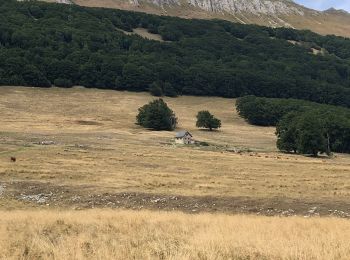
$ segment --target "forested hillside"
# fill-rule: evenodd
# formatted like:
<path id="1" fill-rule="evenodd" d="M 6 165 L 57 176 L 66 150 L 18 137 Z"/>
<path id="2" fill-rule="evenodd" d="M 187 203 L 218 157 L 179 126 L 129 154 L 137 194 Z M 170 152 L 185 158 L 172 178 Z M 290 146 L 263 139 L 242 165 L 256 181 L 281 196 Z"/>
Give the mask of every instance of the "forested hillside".
<path id="1" fill-rule="evenodd" d="M 237 97 L 250 94 L 258 96 L 303 99 L 318 102 L 350 107 L 350 39 L 332 36 L 320 36 L 308 31 L 298 31 L 290 29 L 275 29 L 251 25 L 242 25 L 219 20 L 189 20 L 171 17 L 164 17 L 133 12 L 115 10 L 33 2 L 18 2 L 11 0 L 1 0 L 0 5 L 0 85 L 21 85 L 43 87 L 57 86 L 68 87 L 75 85 L 90 87 L 137 91 L 148 91 L 150 86 L 155 82 L 166 88 L 165 93 L 176 93 L 180 95 L 208 95 L 228 97 Z M 152 33 L 160 34 L 164 41 L 151 41 L 136 35 L 128 35 L 123 32 L 143 27 Z"/>

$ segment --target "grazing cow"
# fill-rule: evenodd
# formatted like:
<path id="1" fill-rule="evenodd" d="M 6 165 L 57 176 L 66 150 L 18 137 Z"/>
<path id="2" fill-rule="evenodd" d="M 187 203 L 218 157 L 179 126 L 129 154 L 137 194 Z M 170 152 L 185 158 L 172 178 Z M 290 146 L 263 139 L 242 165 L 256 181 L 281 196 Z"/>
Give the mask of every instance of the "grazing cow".
<path id="1" fill-rule="evenodd" d="M 11 157 L 11 161 L 14 162 L 16 162 L 17 158 L 16 160 L 16 157 Z"/>

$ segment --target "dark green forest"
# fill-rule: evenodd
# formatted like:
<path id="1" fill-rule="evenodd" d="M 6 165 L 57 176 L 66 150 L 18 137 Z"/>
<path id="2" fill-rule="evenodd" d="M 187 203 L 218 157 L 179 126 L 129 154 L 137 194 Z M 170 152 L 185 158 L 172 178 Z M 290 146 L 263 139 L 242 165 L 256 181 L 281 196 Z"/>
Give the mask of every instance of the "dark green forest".
<path id="1" fill-rule="evenodd" d="M 350 153 L 350 109 L 342 107 L 315 103 L 301 100 L 285 99 L 274 99 L 251 96 L 248 96 L 237 99 L 236 106 L 239 115 L 247 120 L 250 124 L 265 126 L 276 126 L 277 146 L 280 150 L 290 152 L 307 153 L 315 155 L 319 152 L 328 153 L 335 152 Z"/>
<path id="2" fill-rule="evenodd" d="M 87 87 L 137 91 L 149 91 L 152 85 L 157 92 L 172 95 L 200 95 L 230 97 L 253 95 L 266 97 L 302 99 L 322 103 L 350 107 L 350 39 L 333 36 L 320 36 L 309 31 L 299 31 L 291 29 L 275 29 L 252 25 L 244 25 L 218 20 L 190 20 L 171 17 L 165 17 L 133 12 L 99 8 L 89 8 L 72 5 L 51 4 L 31 1 L 27 2 L 17 2 L 13 0 L 0 0 L 0 85 L 20 85 L 40 87 L 81 85 Z M 160 34 L 165 42 L 160 42 L 144 39 L 136 35 L 127 35 L 120 30 L 129 31 L 140 26 L 150 32 Z M 323 49 L 326 55 L 313 55 L 310 48 Z M 301 45 L 294 45 L 286 40 L 298 41 Z M 162 90 L 159 86 L 166 88 Z"/>

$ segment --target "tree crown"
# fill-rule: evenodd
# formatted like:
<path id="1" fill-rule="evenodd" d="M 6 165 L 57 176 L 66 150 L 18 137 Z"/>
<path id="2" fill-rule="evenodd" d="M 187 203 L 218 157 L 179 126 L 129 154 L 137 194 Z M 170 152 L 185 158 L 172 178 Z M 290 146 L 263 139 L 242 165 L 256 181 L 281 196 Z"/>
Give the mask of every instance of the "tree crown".
<path id="1" fill-rule="evenodd" d="M 158 130 L 166 130 L 170 131 L 175 129 L 177 123 L 177 119 L 174 112 L 172 111 L 162 99 L 154 100 L 140 108 L 139 107 L 139 112 L 136 118 L 137 124 L 149 129 Z"/>
<path id="2" fill-rule="evenodd" d="M 221 120 L 220 120 L 216 118 L 208 111 L 199 111 L 197 115 L 197 119 L 196 126 L 200 128 L 206 128 L 210 130 L 211 132 L 213 129 L 217 129 L 221 127 Z"/>

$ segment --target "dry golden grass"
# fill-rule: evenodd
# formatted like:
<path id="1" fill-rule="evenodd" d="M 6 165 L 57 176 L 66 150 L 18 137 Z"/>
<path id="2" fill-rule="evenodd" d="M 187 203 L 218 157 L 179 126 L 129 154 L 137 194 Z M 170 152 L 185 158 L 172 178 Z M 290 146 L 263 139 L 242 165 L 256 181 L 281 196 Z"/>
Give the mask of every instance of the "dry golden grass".
<path id="1" fill-rule="evenodd" d="M 44 89 L 16 87 L 1 87 L 0 95 L 0 179 L 7 184 L 7 190 L 11 190 L 11 181 L 50 183 L 52 185 L 67 185 L 71 191 L 84 192 L 81 187 L 89 187 L 89 192 L 137 192 L 194 196 L 245 196 L 251 198 L 287 198 L 347 202 L 350 194 L 350 155 L 338 155 L 333 159 L 322 159 L 276 153 L 274 128 L 255 127 L 244 122 L 235 112 L 233 99 L 201 97 L 182 97 L 166 100 L 179 118 L 179 127 L 191 131 L 196 139 L 214 144 L 210 147 L 178 147 L 171 144 L 174 132 L 154 132 L 143 129 L 134 124 L 137 108 L 154 98 L 145 93 L 134 93 L 77 88 L 73 89 Z M 208 109 L 222 120 L 223 128 L 217 132 L 202 131 L 195 128 L 195 116 L 198 110 Z M 253 150 L 258 152 L 239 154 L 225 151 L 234 147 L 239 147 Z M 45 140 L 56 141 L 55 145 L 38 145 L 34 143 Z M 17 163 L 10 162 L 10 156 L 17 156 Z"/>
<path id="2" fill-rule="evenodd" d="M 26 211 L 0 212 L 0 259 L 209 259 L 275 259 L 334 260 L 349 259 L 350 251 L 350 221 L 346 220 L 329 218 L 322 219 L 318 218 L 307 219 L 301 218 L 291 218 L 238 216 L 204 214 L 200 215 L 188 215 L 180 213 L 172 213 L 94 210 L 81 212 L 67 211 L 63 212 L 43 211 Z"/>
<path id="3" fill-rule="evenodd" d="M 201 97 L 182 97 L 166 100 L 180 119 L 180 128 L 191 131 L 196 139 L 212 143 L 209 147 L 181 147 L 171 144 L 174 132 L 154 132 L 143 129 L 134 124 L 137 108 L 154 98 L 147 94 L 77 88 L 71 89 L 46 89 L 15 87 L 1 87 L 0 92 L 0 214 L 0 259 L 328 259 L 347 259 L 350 253 L 350 221 L 332 218 L 290 218 L 217 215 L 206 214 L 190 215 L 175 212 L 123 211 L 102 210 L 78 211 L 27 210 L 38 207 L 69 208 L 73 206 L 86 207 L 110 207 L 103 194 L 131 192 L 138 194 L 186 195 L 190 201 L 179 199 L 179 210 L 194 211 L 208 211 L 207 205 L 214 202 L 203 195 L 215 199 L 218 206 L 211 205 L 213 211 L 246 212 L 227 207 L 235 198 L 244 196 L 250 204 L 241 204 L 237 206 L 265 207 L 265 211 L 257 213 L 270 214 L 269 207 L 281 209 L 291 207 L 298 214 L 308 214 L 310 206 L 317 206 L 316 215 L 322 208 L 324 216 L 330 207 L 347 210 L 350 191 L 350 155 L 338 155 L 332 159 L 320 159 L 281 154 L 276 151 L 274 129 L 251 126 L 244 122 L 235 112 L 233 99 Z M 217 132 L 201 131 L 195 128 L 195 116 L 198 110 L 208 109 L 222 120 L 223 128 Z M 20 200 L 20 194 L 31 195 L 52 193 L 55 199 L 41 204 Z M 144 196 L 145 204 L 134 204 L 146 208 L 157 208 L 159 204 L 151 202 L 153 198 Z M 239 154 L 226 151 L 237 147 L 254 151 Z M 131 200 L 125 199 L 120 207 L 133 207 Z M 37 145 L 42 141 L 54 141 L 54 145 Z M 199 197 L 204 199 L 197 209 L 195 204 Z M 76 198 L 81 198 L 94 204 L 85 204 Z M 347 212 L 337 211 L 336 215 L 346 216 Z M 10 162 L 11 156 L 17 157 L 17 163 Z M 293 204 L 296 200 L 308 203 L 304 205 L 299 203 Z M 124 199 L 117 195 L 114 201 Z M 164 208 L 172 210 L 173 204 Z"/>
<path id="4" fill-rule="evenodd" d="M 142 37 L 147 39 L 154 40 L 158 41 L 163 42 L 163 41 L 162 37 L 158 34 L 153 34 L 148 32 L 147 29 L 141 28 L 137 28 L 133 30 L 134 33 L 141 36 Z"/>

